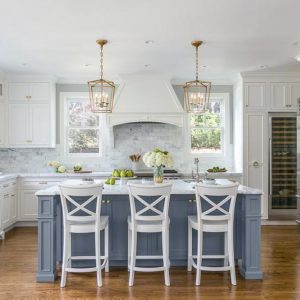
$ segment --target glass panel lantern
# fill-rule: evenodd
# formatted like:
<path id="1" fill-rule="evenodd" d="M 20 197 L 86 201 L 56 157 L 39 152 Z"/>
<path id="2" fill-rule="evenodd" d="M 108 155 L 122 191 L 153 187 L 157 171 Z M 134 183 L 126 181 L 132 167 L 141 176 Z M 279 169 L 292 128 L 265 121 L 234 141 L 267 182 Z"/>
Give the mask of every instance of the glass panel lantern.
<path id="1" fill-rule="evenodd" d="M 114 98 L 115 86 L 113 82 L 111 81 L 107 81 L 103 79 L 98 79 L 100 80 L 89 81 L 88 83 L 91 105 L 91 110 L 96 113 L 111 113 L 113 108 L 113 102 Z"/>
<path id="2" fill-rule="evenodd" d="M 206 81 L 202 81 L 197 80 L 195 81 L 186 82 L 184 86 L 184 101 L 185 109 L 187 112 L 196 113 L 203 113 L 207 110 L 207 106 L 209 101 L 211 86 L 211 82 Z"/>

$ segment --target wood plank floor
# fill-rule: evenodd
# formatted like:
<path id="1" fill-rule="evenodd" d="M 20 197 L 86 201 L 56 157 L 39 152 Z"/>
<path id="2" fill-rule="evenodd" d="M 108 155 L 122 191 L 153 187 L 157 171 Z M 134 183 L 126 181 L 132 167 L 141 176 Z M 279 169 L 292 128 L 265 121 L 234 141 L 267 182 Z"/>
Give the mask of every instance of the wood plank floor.
<path id="1" fill-rule="evenodd" d="M 300 299 L 300 234 L 295 226 L 262 226 L 262 263 L 264 275 L 264 280 L 246 281 L 238 275 L 237 280 L 237 286 L 231 286 L 228 273 L 203 273 L 201 286 L 194 287 L 195 273 L 189 273 L 183 268 L 171 268 L 171 287 L 164 287 L 163 282 L 163 273 L 136 273 L 135 286 L 131 288 L 128 287 L 128 272 L 124 269 L 113 269 L 107 274 L 103 274 L 103 288 L 96 287 L 96 273 L 86 274 L 72 274 L 68 275 L 67 287 L 61 290 L 58 279 L 55 283 L 35 283 L 35 276 L 37 265 L 37 233 L 35 228 L 17 228 L 8 233 L 5 240 L 0 242 L 0 299 L 92 299 L 96 298 L 107 299 L 241 299 Z"/>

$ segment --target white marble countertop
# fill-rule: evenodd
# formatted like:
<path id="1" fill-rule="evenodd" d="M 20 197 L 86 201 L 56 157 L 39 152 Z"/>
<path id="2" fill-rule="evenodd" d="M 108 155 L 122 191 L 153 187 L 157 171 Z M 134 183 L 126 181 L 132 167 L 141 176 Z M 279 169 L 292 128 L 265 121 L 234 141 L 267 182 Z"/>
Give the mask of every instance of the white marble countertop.
<path id="1" fill-rule="evenodd" d="M 169 180 L 173 183 L 172 194 L 194 194 L 195 192 L 193 187 L 195 183 L 188 183 L 183 180 Z M 112 186 L 104 185 L 103 195 L 117 195 L 128 194 L 127 185 L 121 185 L 117 184 Z M 59 195 L 59 188 L 57 185 L 52 187 L 38 191 L 36 192 L 36 196 L 46 196 L 44 195 L 50 196 Z M 238 194 L 263 194 L 260 190 L 247 187 L 239 184 Z M 217 185 L 225 185 L 231 182 L 226 179 L 217 179 L 216 182 Z M 79 180 L 68 180 L 69 183 L 76 185 L 80 184 L 83 181 Z M 143 182 L 140 180 L 134 180 L 134 182 L 139 183 Z M 94 182 L 104 182 L 101 180 L 97 180 Z"/>
<path id="2" fill-rule="evenodd" d="M 5 181 L 10 179 L 14 179 L 19 177 L 22 178 L 66 178 L 96 177 L 94 178 L 101 177 L 107 177 L 111 176 L 111 172 L 105 171 L 106 172 L 96 171 L 98 172 L 86 173 L 49 173 L 15 173 L 9 174 L 5 173 L 1 174 L 0 172 L 0 182 Z M 229 172 L 223 173 L 224 172 L 220 173 L 209 174 L 210 177 L 218 178 L 223 177 L 221 178 L 236 177 L 241 177 L 243 173 L 239 172 Z M 180 173 L 182 176 L 187 177 L 191 177 L 191 174 Z M 201 178 L 205 174 L 204 172 L 200 172 Z M 137 171 L 136 174 L 139 175 L 139 171 Z M 165 174 L 166 177 L 168 177 L 168 174 Z M 142 174 L 145 171 L 141 171 Z"/>

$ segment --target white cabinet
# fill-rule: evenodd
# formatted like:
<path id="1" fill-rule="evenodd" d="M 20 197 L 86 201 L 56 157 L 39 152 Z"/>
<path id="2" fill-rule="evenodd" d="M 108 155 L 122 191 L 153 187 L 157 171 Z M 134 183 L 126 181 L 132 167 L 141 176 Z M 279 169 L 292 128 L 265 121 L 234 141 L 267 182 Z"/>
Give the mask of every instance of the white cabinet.
<path id="1" fill-rule="evenodd" d="M 3 147 L 5 144 L 5 119 L 6 121 L 5 112 L 5 103 L 0 101 L 0 147 Z"/>
<path id="2" fill-rule="evenodd" d="M 9 82 L 8 85 L 8 100 L 11 101 L 28 101 L 41 102 L 48 101 L 50 98 L 50 84 L 47 82 L 30 82 L 32 83 L 24 82 Z"/>
<path id="3" fill-rule="evenodd" d="M 38 147 L 51 148 L 56 146 L 55 131 L 55 119 L 56 115 L 55 106 L 55 88 L 53 83 L 49 82 L 15 82 L 12 80 L 7 83 L 7 104 L 8 116 L 6 122 L 8 129 L 8 134 L 5 146 L 9 147 L 24 148 L 31 148 Z"/>
<path id="4" fill-rule="evenodd" d="M 36 221 L 38 214 L 38 200 L 35 194 L 38 191 L 58 184 L 60 181 L 42 178 L 36 179 L 38 178 L 29 178 L 22 181 L 20 187 L 20 191 L 19 196 L 20 194 L 19 205 L 19 213 L 18 217 L 20 221 Z"/>
<path id="5" fill-rule="evenodd" d="M 30 144 L 31 142 L 29 134 L 29 104 L 11 103 L 10 102 L 8 110 L 8 129 L 9 127 L 8 142 L 9 146 L 16 147 Z"/>
<path id="6" fill-rule="evenodd" d="M 1 183 L 0 187 L 1 201 L 1 229 L 5 229 L 10 226 L 14 224 L 17 220 L 17 193 L 16 180 L 12 180 L 14 181 L 10 181 L 2 183 Z"/>
<path id="7" fill-rule="evenodd" d="M 35 195 L 36 189 L 32 190 L 21 190 L 20 195 L 20 220 L 24 221 L 28 220 L 33 221 L 35 221 L 37 217 L 38 201 L 36 196 Z"/>
<path id="8" fill-rule="evenodd" d="M 270 109 L 273 110 L 288 110 L 292 107 L 290 93 L 290 87 L 288 83 L 271 82 L 270 85 Z"/>
<path id="9" fill-rule="evenodd" d="M 266 84 L 263 82 L 256 83 L 250 82 L 252 83 L 245 83 L 244 86 L 244 101 L 245 109 L 251 110 L 252 109 L 259 110 L 264 109 L 267 107 L 266 98 Z"/>
<path id="10" fill-rule="evenodd" d="M 51 127 L 50 125 L 51 123 L 49 111 L 49 105 L 47 104 L 30 104 L 29 107 L 29 132 L 30 136 L 29 140 L 31 140 L 33 145 L 40 146 L 46 146 L 50 144 L 49 138 L 51 135 Z"/>
<path id="11" fill-rule="evenodd" d="M 298 100 L 300 97 L 300 83 L 292 83 L 290 84 L 291 102 L 292 108 L 296 111 L 298 111 Z"/>
<path id="12" fill-rule="evenodd" d="M 267 218 L 268 208 L 268 125 L 268 114 L 264 112 L 249 112 L 244 115 L 244 141 L 245 139 L 244 148 L 244 184 L 250 187 L 259 189 L 263 191 L 261 212 L 263 217 Z"/>
<path id="13" fill-rule="evenodd" d="M 51 124 L 48 104 L 31 104 L 9 103 L 9 133 L 8 144 L 15 147 L 22 146 L 26 145 L 27 147 L 36 146 L 50 146 L 51 142 L 48 140 L 51 135 Z"/>

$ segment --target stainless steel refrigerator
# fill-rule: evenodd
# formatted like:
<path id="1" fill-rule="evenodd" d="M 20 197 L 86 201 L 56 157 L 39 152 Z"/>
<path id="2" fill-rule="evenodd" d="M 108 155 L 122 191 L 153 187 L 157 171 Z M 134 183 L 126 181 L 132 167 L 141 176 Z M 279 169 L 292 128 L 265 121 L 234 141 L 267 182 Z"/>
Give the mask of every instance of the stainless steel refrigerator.
<path id="1" fill-rule="evenodd" d="M 300 117 L 295 113 L 271 113 L 269 116 L 269 219 L 274 220 L 297 220 L 297 192 L 300 196 L 300 185 L 297 179 L 297 159 L 300 154 L 297 148 L 300 149 L 297 145 L 297 127 L 300 135 Z M 300 144 L 300 139 L 298 139 L 298 144 Z"/>

